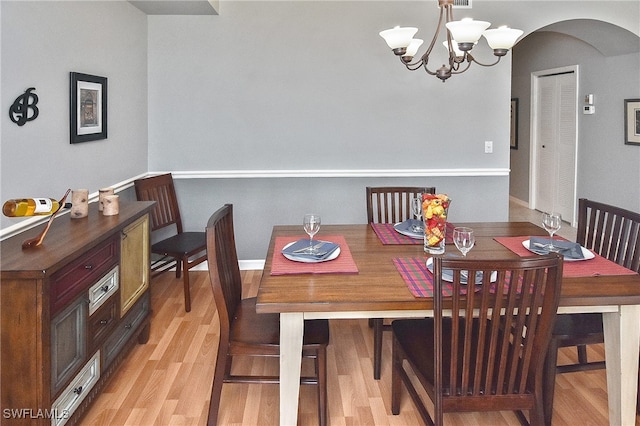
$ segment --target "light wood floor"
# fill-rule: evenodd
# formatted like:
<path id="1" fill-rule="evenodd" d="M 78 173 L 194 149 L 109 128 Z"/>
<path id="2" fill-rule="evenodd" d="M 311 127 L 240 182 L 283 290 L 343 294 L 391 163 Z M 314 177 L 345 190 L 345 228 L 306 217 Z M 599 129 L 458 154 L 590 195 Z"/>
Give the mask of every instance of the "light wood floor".
<path id="1" fill-rule="evenodd" d="M 192 312 L 184 313 L 181 280 L 176 280 L 174 274 L 166 273 L 152 282 L 152 306 L 151 335 L 148 344 L 137 345 L 83 420 L 84 425 L 205 425 L 218 340 L 219 326 L 207 272 L 192 272 Z M 420 423 L 411 402 L 405 392 L 400 416 L 390 414 L 390 365 L 391 351 L 390 336 L 386 332 L 384 338 L 382 378 L 378 382 L 372 378 L 372 333 L 365 320 L 331 320 L 331 343 L 328 349 L 329 412 L 330 425 L 415 425 Z M 608 425 L 606 383 L 604 371 L 565 374 L 558 377 L 554 406 L 554 425 Z M 222 391 L 219 425 L 255 425 L 278 424 L 278 386 L 272 385 L 225 384 Z M 518 422 L 511 412 L 502 413 L 446 415 L 446 423 L 453 425 L 514 425 Z M 301 389 L 299 425 L 317 425 L 315 387 L 307 386 Z M 262 271 L 243 271 L 246 296 L 255 294 Z M 277 359 L 246 362 L 244 366 L 256 371 L 278 371 Z M 596 347 L 589 356 L 602 357 L 603 347 Z M 560 355 L 560 362 L 566 361 L 566 351 Z"/>

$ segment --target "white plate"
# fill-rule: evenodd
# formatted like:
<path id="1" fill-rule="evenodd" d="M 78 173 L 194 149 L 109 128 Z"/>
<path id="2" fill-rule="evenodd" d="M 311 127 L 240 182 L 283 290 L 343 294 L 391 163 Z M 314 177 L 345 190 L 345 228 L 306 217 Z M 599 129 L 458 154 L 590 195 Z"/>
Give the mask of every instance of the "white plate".
<path id="1" fill-rule="evenodd" d="M 288 254 L 282 253 L 284 257 L 292 261 L 307 263 L 319 263 L 328 261 L 336 259 L 340 253 L 340 247 L 337 247 L 328 257 L 320 259 L 315 259 L 307 257 L 300 257 Z M 289 243 L 283 247 L 283 250 L 295 243 L 296 241 Z"/>
<path id="2" fill-rule="evenodd" d="M 452 270 L 448 269 L 443 269 L 442 274 L 442 280 L 449 282 L 453 282 L 453 274 Z M 426 266 L 431 273 L 433 273 L 433 258 L 429 257 L 426 262 Z M 461 284 L 466 284 L 467 280 L 466 271 L 461 271 Z M 476 274 L 476 284 L 482 284 L 482 273 L 478 271 Z M 497 271 L 492 271 L 490 278 L 491 283 L 497 281 Z"/>
<path id="3" fill-rule="evenodd" d="M 423 233 L 414 233 L 410 231 L 399 229 L 398 226 L 399 225 L 404 222 L 399 222 L 395 224 L 394 225 L 394 229 L 399 233 L 408 237 L 415 239 L 424 239 L 424 237 Z"/>
<path id="4" fill-rule="evenodd" d="M 587 260 L 595 258 L 595 255 L 589 250 L 584 247 L 580 246 L 584 257 L 583 259 L 577 259 L 565 258 L 564 261 L 569 262 L 571 262 Z M 530 249 L 530 240 L 526 240 L 522 242 L 522 244 L 525 248 L 533 253 L 537 254 L 541 254 L 540 253 Z"/>

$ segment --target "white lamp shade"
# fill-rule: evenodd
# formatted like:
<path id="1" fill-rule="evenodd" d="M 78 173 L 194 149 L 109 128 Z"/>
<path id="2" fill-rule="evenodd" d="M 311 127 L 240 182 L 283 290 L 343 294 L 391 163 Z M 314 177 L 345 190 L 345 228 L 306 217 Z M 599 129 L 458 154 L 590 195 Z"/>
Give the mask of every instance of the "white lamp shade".
<path id="1" fill-rule="evenodd" d="M 492 49 L 511 49 L 514 45 L 518 38 L 523 34 L 523 30 L 513 29 L 504 26 L 497 29 L 486 30 L 483 34 L 487 41 L 487 42 Z"/>
<path id="2" fill-rule="evenodd" d="M 455 40 L 451 40 L 452 44 L 453 50 L 457 58 L 458 57 L 462 57 L 464 56 L 464 52 L 459 49 L 458 46 L 457 42 Z M 447 51 L 449 50 L 448 43 L 449 42 L 445 41 L 444 40 L 443 45 Z"/>
<path id="3" fill-rule="evenodd" d="M 406 50 L 406 53 L 402 56 L 408 56 L 412 57 L 415 56 L 419 48 L 423 43 L 423 39 L 412 39 L 409 45 Z"/>
<path id="4" fill-rule="evenodd" d="M 379 33 L 381 37 L 383 37 L 390 48 L 393 49 L 399 48 L 408 47 L 410 43 L 418 29 L 413 27 L 395 27 L 392 29 L 384 30 Z"/>
<path id="5" fill-rule="evenodd" d="M 483 33 L 491 24 L 485 21 L 476 21 L 470 18 L 466 18 L 460 21 L 454 21 L 446 23 L 446 27 L 451 33 L 452 38 L 456 40 L 459 43 L 475 43 L 479 40 Z"/>

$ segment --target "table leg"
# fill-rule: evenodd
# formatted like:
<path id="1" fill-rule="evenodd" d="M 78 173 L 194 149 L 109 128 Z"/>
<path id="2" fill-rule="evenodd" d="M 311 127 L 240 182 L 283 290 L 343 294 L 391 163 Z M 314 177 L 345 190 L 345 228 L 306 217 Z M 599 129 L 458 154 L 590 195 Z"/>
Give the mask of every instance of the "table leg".
<path id="1" fill-rule="evenodd" d="M 640 339 L 640 305 L 621 305 L 619 312 L 603 313 L 603 320 L 605 339 L 605 348 L 609 417 L 609 425 L 634 425 L 635 421 Z"/>
<path id="2" fill-rule="evenodd" d="M 301 368 L 301 360 L 304 325 L 303 313 L 280 313 L 280 410 L 280 426 L 296 425 L 297 421 L 300 382 Z"/>

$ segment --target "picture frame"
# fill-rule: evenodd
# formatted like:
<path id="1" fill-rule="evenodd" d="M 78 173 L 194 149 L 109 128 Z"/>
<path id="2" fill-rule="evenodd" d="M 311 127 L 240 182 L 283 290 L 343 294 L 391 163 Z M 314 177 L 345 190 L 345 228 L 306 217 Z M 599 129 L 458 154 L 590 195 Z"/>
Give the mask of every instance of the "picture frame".
<path id="1" fill-rule="evenodd" d="M 518 150 L 518 118 L 519 98 L 512 98 L 510 106 L 510 149 Z"/>
<path id="2" fill-rule="evenodd" d="M 70 72 L 70 143 L 73 144 L 103 139 L 107 139 L 107 78 L 103 77 L 75 72 Z"/>
<path id="3" fill-rule="evenodd" d="M 625 109 L 624 107 L 625 144 L 632 145 L 640 145 L 640 99 L 625 99 L 624 101 Z"/>

